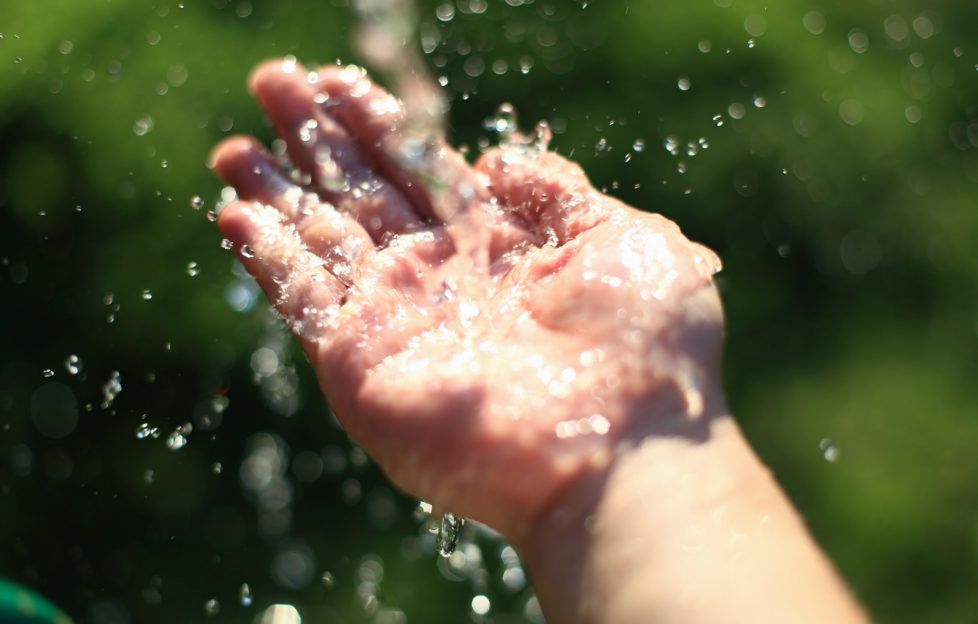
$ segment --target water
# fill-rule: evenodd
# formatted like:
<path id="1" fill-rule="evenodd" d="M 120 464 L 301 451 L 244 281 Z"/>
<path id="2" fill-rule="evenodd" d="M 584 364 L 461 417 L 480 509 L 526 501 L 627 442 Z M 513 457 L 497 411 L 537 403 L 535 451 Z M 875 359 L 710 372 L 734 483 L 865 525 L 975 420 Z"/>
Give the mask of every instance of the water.
<path id="1" fill-rule="evenodd" d="M 830 438 L 823 438 L 819 443 L 819 447 L 826 462 L 833 463 L 839 459 L 840 452 L 838 447 Z"/>
<path id="2" fill-rule="evenodd" d="M 11 571 L 36 565 L 45 579 L 40 535 L 81 570 L 94 571 L 61 594 L 67 602 L 91 587 L 137 587 L 135 595 L 107 595 L 71 606 L 77 622 L 123 612 L 115 621 L 202 619 L 201 606 L 210 595 L 222 602 L 219 619 L 238 617 L 237 585 L 246 577 L 264 600 L 301 601 L 270 581 L 267 566 L 229 573 L 233 553 L 254 551 L 256 561 L 313 519 L 326 534 L 345 536 L 332 519 L 341 516 L 375 530 L 367 510 L 378 482 L 349 460 L 345 443 L 288 342 L 270 338 L 262 296 L 245 277 L 224 278 L 234 258 L 217 247 L 211 207 L 222 191 L 202 166 L 209 145 L 229 132 L 272 134 L 242 90 L 246 66 L 208 73 L 189 53 L 220 41 L 252 50 L 255 58 L 291 49 L 331 62 L 348 25 L 329 2 L 270 13 L 261 3 L 217 2 L 153 5 L 126 15 L 133 28 L 113 30 L 97 51 L 89 43 L 99 19 L 89 3 L 65 4 L 71 34 L 36 19 L 18 41 L 6 26 L 7 84 L 23 97 L 6 100 L 2 125 L 5 237 L 0 283 L 11 323 L 36 339 L 27 349 L 13 332 L 3 346 L 0 405 L 0 455 L 18 478 L 4 479 L 0 492 L 26 504 L 5 511 L 21 524 L 41 484 L 73 506 L 115 503 L 105 533 L 127 534 L 147 545 L 145 557 L 119 543 L 96 549 L 82 536 L 74 544 L 59 543 L 62 530 L 35 514 L 12 554 Z M 848 269 L 842 239 L 856 227 L 875 232 L 885 253 L 879 268 L 899 272 L 893 258 L 924 276 L 957 266 L 966 287 L 967 214 L 953 196 L 974 183 L 972 115 L 961 104 L 977 68 L 974 49 L 947 7 L 863 8 L 845 15 L 828 8 L 766 14 L 764 34 L 737 9 L 704 5 L 705 20 L 664 29 L 663 4 L 633 4 L 598 41 L 608 4 L 437 1 L 406 20 L 406 38 L 382 18 L 375 24 L 398 55 L 412 46 L 424 51 L 425 71 L 445 87 L 439 97 L 456 106 L 456 121 L 493 117 L 496 104 L 508 99 L 521 113 L 531 140 L 536 117 L 551 119 L 559 152 L 573 153 L 596 183 L 645 208 L 660 209 L 723 249 L 746 275 L 767 276 L 745 309 L 743 281 L 724 284 L 735 310 L 778 310 L 777 319 L 740 318 L 748 328 L 764 322 L 767 334 L 820 344 L 819 331 L 800 338 L 789 329 L 806 316 L 790 293 L 802 273 L 808 303 L 852 285 L 866 301 L 883 300 L 873 283 Z M 32 442 L 35 427 L 23 411 L 37 386 L 60 382 L 78 399 L 79 427 L 56 445 Z M 465 586 L 461 618 L 476 595 L 489 599 L 492 617 L 538 617 L 540 605 L 523 594 L 512 600 L 499 596 L 526 583 L 521 567 L 505 568 L 488 589 Z M 279 433 L 290 448 L 274 455 L 267 488 L 239 488 L 246 436 L 263 431 Z M 387 577 L 413 565 L 468 569 L 465 535 L 443 564 L 433 535 L 417 550 L 432 558 L 411 564 L 365 539 L 389 563 Z M 175 528 L 164 540 L 147 529 L 170 517 L 184 518 L 198 535 L 224 539 L 214 553 L 184 555 L 189 535 Z M 949 344 L 975 335 L 972 322 L 937 306 L 931 332 Z M 858 368 L 839 363 L 805 377 L 815 395 L 840 396 L 826 369 L 871 387 Z M 353 572 L 320 555 L 315 568 L 335 571 L 329 605 L 355 593 Z M 607 64 L 617 46 L 642 40 L 642 80 L 626 84 L 635 66 Z M 859 442 L 847 437 L 842 457 L 837 443 L 799 442 L 831 463 L 857 457 Z M 231 584 L 198 587 L 192 594 L 183 585 L 193 558 Z M 736 346 L 753 343 L 731 324 L 731 359 L 745 369 L 764 356 Z M 192 446 L 171 454 L 165 443 L 176 424 L 193 422 Z M 479 136 L 504 139 L 493 129 L 454 127 L 452 132 L 478 155 Z M 902 245 L 906 217 L 941 244 Z M 746 199 L 731 184 L 747 168 L 762 182 Z M 27 133 L 18 131 L 20 105 L 47 112 Z M 869 356 L 852 331 L 824 341 Z M 221 426 L 208 404 L 220 392 L 233 398 Z M 424 133 L 402 152 L 409 162 L 425 159 Z M 811 52 L 780 55 L 772 51 L 784 38 Z M 220 503 L 192 492 L 198 483 L 221 489 Z M 816 396 L 798 416 L 831 413 Z M 876 166 L 880 152 L 903 164 L 887 172 Z M 316 23 L 315 51 L 301 33 L 303 23 Z M 407 15 L 394 2 L 377 0 L 375 10 Z M 109 383 L 112 370 L 124 371 L 126 393 Z M 676 138 L 675 154 L 654 147 L 667 136 Z M 275 354 L 251 366 L 250 356 L 262 348 Z M 142 412 L 152 414 L 142 437 L 135 433 Z M 119 552 L 133 565 L 116 567 L 107 555 Z M 260 620 L 269 604 L 260 600 L 248 621 Z M 873 99 L 850 89 L 859 84 L 873 84 Z M 806 59 L 824 69 L 815 86 Z M 267 612 L 269 617 L 299 615 L 285 607 Z M 784 399 L 803 395 L 789 380 Z M 902 322 L 899 300 L 888 325 Z M 664 87 L 650 94 L 641 85 L 645 80 Z M 914 210 L 916 204 L 941 206 L 940 212 Z M 483 548 L 484 560 L 496 562 L 496 549 Z M 411 31 L 419 22 L 424 29 L 413 46 Z M 609 129 L 609 114 L 628 123 Z M 846 205 L 879 207 L 871 215 Z M 877 221 L 889 223 L 884 236 L 872 226 Z M 832 496 L 833 504 L 846 506 L 848 496 Z M 934 457 L 955 456 L 953 444 Z M 836 126 L 852 133 L 833 140 Z M 515 118 L 501 125 L 516 134 Z M 155 296 L 141 301 L 143 287 Z M 941 497 L 939 484 L 927 496 Z"/>
<path id="3" fill-rule="evenodd" d="M 221 606 L 219 602 L 216 598 L 211 598 L 206 601 L 203 608 L 205 615 L 210 616 L 215 616 L 219 614 L 221 609 Z"/>
<path id="4" fill-rule="evenodd" d="M 72 354 L 67 357 L 64 364 L 65 368 L 69 375 L 74 376 L 79 374 L 83 368 L 80 358 L 76 354 Z"/>
<path id="5" fill-rule="evenodd" d="M 118 371 L 114 371 L 110 374 L 109 378 L 102 387 L 102 400 L 101 407 L 105 409 L 109 408 L 117 397 L 122 391 L 122 385 L 120 373 Z"/>
<path id="6" fill-rule="evenodd" d="M 452 555 L 458 545 L 462 528 L 464 524 L 464 519 L 456 516 L 451 513 L 446 513 L 441 518 L 439 523 L 438 538 L 438 552 L 443 557 L 448 557 Z"/>
<path id="7" fill-rule="evenodd" d="M 158 438 L 160 434 L 159 428 L 150 425 L 149 423 L 143 422 L 136 428 L 136 438 L 140 440 L 150 438 Z"/>
<path id="8" fill-rule="evenodd" d="M 188 442 L 188 437 L 193 430 L 193 425 L 188 422 L 176 427 L 169 435 L 166 440 L 166 446 L 172 451 L 177 451 L 185 447 Z"/>

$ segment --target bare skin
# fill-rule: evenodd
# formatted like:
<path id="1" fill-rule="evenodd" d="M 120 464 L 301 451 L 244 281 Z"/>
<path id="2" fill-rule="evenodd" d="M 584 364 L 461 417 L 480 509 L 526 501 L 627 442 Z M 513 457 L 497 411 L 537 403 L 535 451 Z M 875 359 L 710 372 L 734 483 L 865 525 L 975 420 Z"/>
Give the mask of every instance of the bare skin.
<path id="1" fill-rule="evenodd" d="M 312 73 L 291 61 L 265 63 L 252 74 L 249 86 L 274 123 L 296 171 L 290 172 L 252 138 L 234 137 L 219 145 L 211 159 L 218 173 L 237 189 L 239 199 L 221 211 L 219 227 L 300 341 L 339 420 L 402 489 L 443 509 L 487 523 L 514 541 L 528 563 L 546 615 L 553 623 L 616 623 L 670 621 L 762 621 L 794 621 L 861 621 L 861 615 L 785 499 L 752 453 L 726 412 L 718 377 L 723 325 L 721 305 L 711 277 L 720 267 L 715 253 L 685 238 L 675 224 L 658 215 L 641 212 L 595 190 L 577 165 L 549 152 L 517 146 L 485 153 L 473 167 L 442 142 L 429 143 L 426 156 L 411 164 L 402 105 L 355 68 L 325 67 Z M 696 557 L 678 548 L 702 519 Z M 800 577 L 787 581 L 783 569 L 799 570 Z"/>

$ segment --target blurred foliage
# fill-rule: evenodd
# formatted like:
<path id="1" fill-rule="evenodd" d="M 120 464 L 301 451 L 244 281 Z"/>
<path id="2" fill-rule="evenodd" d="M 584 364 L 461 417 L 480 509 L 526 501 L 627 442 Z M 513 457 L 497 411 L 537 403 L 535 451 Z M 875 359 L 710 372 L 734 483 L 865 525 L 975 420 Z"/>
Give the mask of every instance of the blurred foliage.
<path id="1" fill-rule="evenodd" d="M 498 579 L 500 543 L 480 536 L 489 578 L 447 581 L 410 513 L 414 501 L 398 496 L 335 425 L 299 355 L 234 264 L 206 217 L 222 190 L 205 165 L 210 147 L 232 132 L 274 137 L 243 85 L 253 63 L 291 53 L 307 64 L 351 59 L 352 14 L 345 1 L 201 0 L 151 2 L 43 0 L 0 4 L 0 311 L 5 329 L 0 357 L 0 575 L 30 585 L 63 607 L 80 623 L 249 621 L 273 601 L 296 604 L 307 621 L 397 622 L 399 609 L 413 622 L 520 621 L 529 590 L 507 590 Z M 698 0 L 682 3 L 593 0 L 460 0 L 422 3 L 418 47 L 452 99 L 451 134 L 474 154 L 491 139 L 482 124 L 502 101 L 514 103 L 526 129 L 542 118 L 556 131 L 552 147 L 582 163 L 596 185 L 634 205 L 664 213 L 725 258 L 721 282 L 729 319 L 726 379 L 732 409 L 858 594 L 881 622 L 974 622 L 978 582 L 978 402 L 971 388 L 978 361 L 978 17 L 968 2 L 912 0 L 766 4 L 752 0 Z M 292 494 L 284 516 L 268 515 L 243 484 L 247 463 L 264 439 L 286 458 L 279 485 Z M 166 436 L 187 421 L 195 425 L 186 447 L 171 451 Z M 469 607 L 474 592 L 490 595 L 494 609 L 481 621 Z M 118 370 L 123 392 L 104 408 L 103 387 Z M 282 558 L 315 568 L 283 579 Z M 248 583 L 256 604 L 245 608 L 237 598 L 241 583 Z M 160 437 L 136 438 L 143 422 L 159 428 Z M 377 603 L 364 602 L 363 582 L 371 582 Z M 217 616 L 204 614 L 211 597 L 223 604 Z M 77 355 L 83 371 L 68 372 L 68 356 Z"/>

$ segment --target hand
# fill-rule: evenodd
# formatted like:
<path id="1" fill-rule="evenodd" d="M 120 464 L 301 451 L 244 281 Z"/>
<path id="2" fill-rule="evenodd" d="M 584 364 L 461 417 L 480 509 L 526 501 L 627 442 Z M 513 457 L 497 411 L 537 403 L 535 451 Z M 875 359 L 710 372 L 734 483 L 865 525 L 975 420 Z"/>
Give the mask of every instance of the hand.
<path id="1" fill-rule="evenodd" d="M 684 237 L 675 224 L 660 216 L 635 210 L 593 188 L 577 165 L 553 153 L 518 144 L 486 152 L 474 167 L 440 141 L 428 142 L 424 155 L 412 154 L 402 103 L 370 82 L 358 67 L 327 66 L 311 73 L 289 60 L 260 65 L 249 84 L 284 140 L 294 171 L 250 138 L 234 137 L 219 145 L 212 158 L 216 171 L 237 189 L 238 199 L 221 212 L 218 224 L 242 261 L 299 339 L 340 422 L 400 487 L 442 509 L 486 522 L 514 540 L 568 488 L 610 465 L 619 449 L 651 435 L 687 431 L 722 407 L 717 378 L 723 315 L 711 276 L 720 268 L 716 254 Z"/>

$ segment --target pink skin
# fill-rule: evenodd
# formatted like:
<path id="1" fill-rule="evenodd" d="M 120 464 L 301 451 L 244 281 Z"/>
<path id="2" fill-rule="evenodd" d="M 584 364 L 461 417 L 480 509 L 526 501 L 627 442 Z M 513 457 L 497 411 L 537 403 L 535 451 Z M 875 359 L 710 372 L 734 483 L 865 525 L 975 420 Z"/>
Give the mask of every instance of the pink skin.
<path id="1" fill-rule="evenodd" d="M 405 121 L 401 105 L 354 68 L 324 67 L 313 73 L 277 60 L 257 67 L 248 84 L 287 144 L 289 157 L 302 176 L 292 176 L 252 138 L 235 137 L 222 142 L 211 158 L 218 173 L 237 189 L 239 198 L 220 213 L 219 227 L 299 339 L 340 422 L 402 489 L 442 509 L 485 522 L 519 544 L 531 533 L 534 523 L 575 487 L 601 477 L 621 451 L 654 434 L 700 435 L 703 421 L 724 413 L 717 377 L 724 319 L 712 276 L 720 267 L 714 253 L 686 239 L 671 220 L 629 207 L 595 190 L 577 165 L 553 153 L 517 147 L 490 150 L 473 166 L 443 144 L 424 175 L 396 163 Z M 431 191 L 423 180 L 439 179 L 441 191 Z"/>

